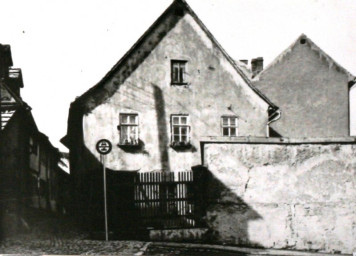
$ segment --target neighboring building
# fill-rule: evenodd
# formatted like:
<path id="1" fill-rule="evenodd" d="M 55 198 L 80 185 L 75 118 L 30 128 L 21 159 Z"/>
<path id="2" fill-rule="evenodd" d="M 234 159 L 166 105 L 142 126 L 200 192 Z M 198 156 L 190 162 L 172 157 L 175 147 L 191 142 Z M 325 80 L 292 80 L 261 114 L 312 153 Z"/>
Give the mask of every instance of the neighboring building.
<path id="1" fill-rule="evenodd" d="M 271 136 L 278 136 L 294 138 L 309 138 L 346 137 L 350 136 L 350 112 L 354 114 L 354 110 L 350 109 L 350 87 L 356 82 L 355 77 L 337 63 L 316 45 L 306 35 L 301 35 L 297 40 L 274 60 L 274 61 L 255 77 L 254 85 L 272 100 L 276 104 L 280 107 L 282 113 L 280 119 L 271 125 Z"/>
<path id="2" fill-rule="evenodd" d="M 242 70 L 221 47 L 184 0 L 176 0 L 167 9 L 115 66 L 110 70 L 100 82 L 75 100 L 70 106 L 67 135 L 61 140 L 70 150 L 70 163 L 74 186 L 73 196 L 77 196 L 76 203 L 78 212 L 82 211 L 85 217 L 88 213 L 88 200 L 102 202 L 100 194 L 96 200 L 90 197 L 90 190 L 103 191 L 92 187 L 103 185 L 97 180 L 93 182 L 93 175 L 99 180 L 102 176 L 102 168 L 100 164 L 100 157 L 96 149 L 97 141 L 104 138 L 110 140 L 113 145 L 112 152 L 106 156 L 105 166 L 111 170 L 136 173 L 159 171 L 167 172 L 190 171 L 192 166 L 201 164 L 200 137 L 205 136 L 216 136 L 223 135 L 227 137 L 246 136 L 267 137 L 267 124 L 278 108 L 256 89 Z"/>
<path id="3" fill-rule="evenodd" d="M 61 172 L 58 162 L 61 156 L 57 148 L 53 147 L 47 136 L 41 133 L 38 129 L 31 113 L 31 108 L 21 99 L 20 90 L 23 86 L 21 70 L 12 68 L 11 50 L 9 45 L 0 45 L 0 67 L 1 75 L 0 86 L 1 90 L 0 101 L 0 115 L 1 119 L 0 142 L 0 228 L 5 234 L 0 234 L 6 236 L 7 230 L 15 230 L 9 227 L 16 224 L 3 220 L 8 216 L 17 216 L 17 223 L 21 223 L 20 218 L 26 218 L 26 209 L 39 208 L 56 211 L 56 199 L 53 195 L 60 193 L 54 189 L 60 190 L 63 188 L 55 187 L 52 178 L 56 175 Z"/>

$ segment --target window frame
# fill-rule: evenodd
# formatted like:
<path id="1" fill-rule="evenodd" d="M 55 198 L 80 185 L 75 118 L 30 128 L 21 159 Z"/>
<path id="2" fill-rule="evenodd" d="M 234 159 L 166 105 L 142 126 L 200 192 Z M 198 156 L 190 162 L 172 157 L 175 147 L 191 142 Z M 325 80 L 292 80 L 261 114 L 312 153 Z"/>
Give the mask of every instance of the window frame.
<path id="1" fill-rule="evenodd" d="M 190 145 L 191 143 L 191 131 L 190 118 L 188 114 L 172 114 L 171 117 L 171 144 L 172 146 L 181 145 Z M 176 135 L 174 131 L 174 128 L 179 128 L 179 134 L 178 132 L 179 140 L 177 141 L 175 141 L 175 137 Z M 186 141 L 182 140 L 183 135 L 184 136 L 182 132 L 183 129 L 181 128 L 186 128 L 187 130 L 186 137 L 187 137 Z M 184 117 L 186 118 L 186 122 L 185 124 L 181 122 L 182 117 Z M 178 124 L 174 124 L 174 118 L 175 118 L 178 117 Z"/>
<path id="2" fill-rule="evenodd" d="M 139 145 L 139 117 L 138 113 L 120 113 L 119 116 L 119 128 L 120 134 L 119 145 L 122 146 L 135 146 Z M 127 134 L 125 134 L 127 138 L 130 136 L 131 136 L 131 132 L 129 128 L 130 127 L 131 127 L 135 128 L 136 132 L 134 139 L 135 139 L 135 142 L 133 143 L 129 141 L 126 143 L 123 138 L 123 127 L 127 127 L 128 129 L 126 130 Z M 123 117 L 125 116 L 129 117 L 134 115 L 135 119 L 134 123 L 127 122 L 123 122 Z M 130 118 L 127 119 L 130 120 Z"/>
<path id="3" fill-rule="evenodd" d="M 239 120 L 237 116 L 233 115 L 224 115 L 220 117 L 221 121 L 221 133 L 223 137 L 235 137 L 239 136 L 238 133 L 238 120 Z M 224 125 L 224 118 L 228 118 L 228 124 L 226 125 Z M 227 128 L 228 130 L 228 135 L 224 135 L 224 128 Z M 234 118 L 235 120 L 235 125 L 231 125 L 231 119 Z M 235 135 L 231 135 L 231 129 L 235 129 Z"/>
<path id="4" fill-rule="evenodd" d="M 171 59 L 171 85 L 187 85 L 188 83 L 186 78 L 187 72 L 187 65 L 188 61 L 186 60 Z M 178 65 L 178 79 L 175 79 L 175 75 L 176 73 L 174 71 L 175 65 Z M 183 72 L 181 71 L 182 69 L 182 65 L 184 68 Z"/>

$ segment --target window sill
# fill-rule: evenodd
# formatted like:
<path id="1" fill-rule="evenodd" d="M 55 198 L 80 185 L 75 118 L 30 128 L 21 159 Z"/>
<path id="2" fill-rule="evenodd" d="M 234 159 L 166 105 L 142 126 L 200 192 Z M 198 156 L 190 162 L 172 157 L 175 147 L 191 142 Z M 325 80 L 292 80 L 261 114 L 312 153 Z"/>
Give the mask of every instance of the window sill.
<path id="1" fill-rule="evenodd" d="M 189 84 L 186 82 L 181 82 L 183 83 L 175 82 L 171 82 L 171 86 L 186 86 Z"/>

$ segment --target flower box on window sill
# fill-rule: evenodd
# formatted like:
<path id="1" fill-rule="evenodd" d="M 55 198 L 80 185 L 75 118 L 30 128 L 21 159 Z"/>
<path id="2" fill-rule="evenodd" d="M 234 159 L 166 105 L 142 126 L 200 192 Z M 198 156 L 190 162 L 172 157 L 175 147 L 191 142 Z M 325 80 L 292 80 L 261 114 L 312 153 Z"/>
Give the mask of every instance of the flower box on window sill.
<path id="1" fill-rule="evenodd" d="M 192 144 L 189 142 L 172 142 L 171 147 L 175 149 L 187 149 L 192 148 Z"/>
<path id="2" fill-rule="evenodd" d="M 140 145 L 139 140 L 135 141 L 125 141 L 120 143 L 119 146 L 119 147 L 124 148 L 128 148 L 132 149 L 139 148 L 141 147 L 141 143 Z"/>

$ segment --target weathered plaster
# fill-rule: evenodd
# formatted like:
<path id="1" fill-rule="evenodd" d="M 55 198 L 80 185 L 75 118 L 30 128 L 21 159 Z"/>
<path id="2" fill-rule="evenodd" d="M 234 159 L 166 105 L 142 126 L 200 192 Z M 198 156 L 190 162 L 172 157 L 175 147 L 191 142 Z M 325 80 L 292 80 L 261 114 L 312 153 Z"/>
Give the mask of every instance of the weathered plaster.
<path id="1" fill-rule="evenodd" d="M 99 156 L 95 149 L 96 142 L 102 138 L 109 139 L 114 144 L 113 151 L 107 157 L 107 167 L 114 170 L 141 171 L 164 170 L 189 170 L 191 166 L 200 164 L 200 136 L 221 136 L 220 119 L 222 115 L 237 115 L 239 119 L 239 135 L 248 136 L 266 136 L 267 112 L 268 105 L 258 96 L 251 89 L 237 73 L 218 47 L 213 44 L 193 18 L 187 13 L 164 37 L 144 60 L 130 75 L 110 98 L 83 117 L 84 142 L 86 147 L 99 161 Z M 119 132 L 117 128 L 120 113 L 139 113 L 139 136 L 144 144 L 144 149 L 139 152 L 126 152 L 116 145 L 119 143 Z M 186 152 L 178 152 L 170 147 L 170 118 L 171 114 L 189 114 L 191 125 L 191 134 L 193 149 Z M 171 77 L 170 63 L 171 59 L 180 59 L 187 60 L 187 86 L 171 86 L 170 81 Z M 117 76 L 115 76 L 103 86 L 107 88 L 114 86 Z"/>
<path id="2" fill-rule="evenodd" d="M 205 144 L 204 149 L 205 165 L 217 181 L 223 185 L 217 201 L 211 201 L 207 214 L 208 226 L 216 232 L 216 240 L 223 242 L 256 245 L 273 248 L 288 248 L 302 250 L 317 250 L 331 252 L 340 251 L 344 253 L 350 253 L 356 250 L 356 157 L 356 145 L 350 144 L 305 144 L 295 145 L 253 144 L 245 143 L 243 144 Z M 245 211 L 237 208 L 243 204 Z"/>

